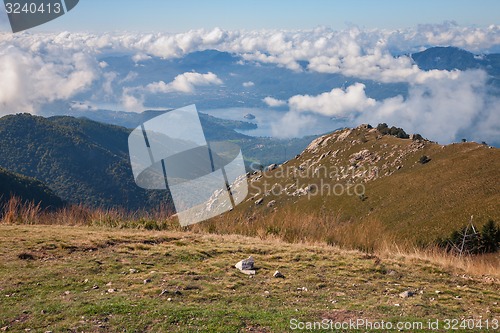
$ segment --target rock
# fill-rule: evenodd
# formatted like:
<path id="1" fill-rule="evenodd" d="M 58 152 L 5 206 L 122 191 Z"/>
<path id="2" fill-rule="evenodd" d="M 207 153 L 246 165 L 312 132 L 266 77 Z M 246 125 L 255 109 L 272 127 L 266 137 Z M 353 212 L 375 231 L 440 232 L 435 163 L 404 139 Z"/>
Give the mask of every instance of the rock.
<path id="1" fill-rule="evenodd" d="M 272 164 L 267 167 L 267 171 L 272 171 L 276 169 L 277 169 L 278 165 L 276 164 Z"/>
<path id="2" fill-rule="evenodd" d="M 70 293 L 70 291 L 65 291 L 64 293 L 65 295 L 69 295 Z"/>
<path id="3" fill-rule="evenodd" d="M 109 293 L 113 293 L 117 290 L 113 289 L 108 289 L 107 292 Z"/>
<path id="4" fill-rule="evenodd" d="M 261 205 L 263 203 L 264 199 L 262 198 L 258 199 L 256 202 L 255 200 L 255 205 Z"/>
<path id="5" fill-rule="evenodd" d="M 277 201 L 274 200 L 270 201 L 267 205 L 268 208 L 271 208 L 275 206 L 276 202 Z"/>
<path id="6" fill-rule="evenodd" d="M 243 273 L 249 275 L 255 275 L 254 264 L 255 262 L 252 256 L 251 256 L 247 259 L 242 260 L 235 265 L 235 267 L 241 271 Z"/>
<path id="7" fill-rule="evenodd" d="M 172 298 L 167 298 L 167 301 L 170 302 L 172 301 Z"/>
<path id="8" fill-rule="evenodd" d="M 153 281 L 150 279 L 146 279 L 142 282 L 145 284 L 151 283 Z"/>
<path id="9" fill-rule="evenodd" d="M 129 269 L 129 273 L 131 274 L 135 274 L 139 272 L 138 270 L 134 269 Z"/>
<path id="10" fill-rule="evenodd" d="M 94 290 L 99 289 L 99 286 L 97 285 L 95 285 L 91 288 Z"/>
<path id="11" fill-rule="evenodd" d="M 404 292 L 399 294 L 400 297 L 403 298 L 407 298 L 412 297 L 416 294 L 414 292 L 410 291 L 406 291 Z"/>
<path id="12" fill-rule="evenodd" d="M 274 278 L 285 278 L 285 277 L 282 273 L 277 270 L 273 275 Z"/>

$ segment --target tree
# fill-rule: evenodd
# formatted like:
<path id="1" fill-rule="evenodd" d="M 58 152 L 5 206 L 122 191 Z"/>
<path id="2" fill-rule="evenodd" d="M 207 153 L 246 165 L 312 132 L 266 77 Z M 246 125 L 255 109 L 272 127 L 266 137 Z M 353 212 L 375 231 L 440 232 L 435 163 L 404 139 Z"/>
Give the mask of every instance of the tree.
<path id="1" fill-rule="evenodd" d="M 481 231 L 481 248 L 482 252 L 487 253 L 491 253 L 495 252 L 499 250 L 500 234 L 500 229 L 493 220 L 489 220 L 483 227 Z"/>

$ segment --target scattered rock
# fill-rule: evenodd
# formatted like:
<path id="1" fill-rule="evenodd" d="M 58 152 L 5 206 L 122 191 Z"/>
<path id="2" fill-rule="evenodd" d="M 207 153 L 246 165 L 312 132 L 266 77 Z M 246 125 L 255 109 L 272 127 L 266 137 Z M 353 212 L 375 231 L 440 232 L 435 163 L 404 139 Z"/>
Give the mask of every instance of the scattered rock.
<path id="1" fill-rule="evenodd" d="M 278 165 L 276 164 L 272 164 L 267 167 L 267 171 L 272 171 L 276 169 L 277 169 Z"/>
<path id="2" fill-rule="evenodd" d="M 267 205 L 268 208 L 271 208 L 275 206 L 276 202 L 277 201 L 274 200 L 270 201 Z"/>
<path id="3" fill-rule="evenodd" d="M 255 262 L 252 256 L 251 256 L 247 259 L 242 260 L 235 265 L 235 267 L 241 271 L 243 273 L 249 275 L 255 275 L 255 273 L 254 266 Z"/>
<path id="4" fill-rule="evenodd" d="M 398 295 L 402 298 L 407 298 L 412 297 L 416 294 L 412 291 L 406 291 L 401 293 Z"/>
<path id="5" fill-rule="evenodd" d="M 18 255 L 18 258 L 21 260 L 35 260 L 35 259 L 34 255 L 33 255 L 29 253 L 22 253 Z"/>
<path id="6" fill-rule="evenodd" d="M 285 278 L 285 277 L 282 273 L 277 270 L 273 275 L 274 278 Z"/>

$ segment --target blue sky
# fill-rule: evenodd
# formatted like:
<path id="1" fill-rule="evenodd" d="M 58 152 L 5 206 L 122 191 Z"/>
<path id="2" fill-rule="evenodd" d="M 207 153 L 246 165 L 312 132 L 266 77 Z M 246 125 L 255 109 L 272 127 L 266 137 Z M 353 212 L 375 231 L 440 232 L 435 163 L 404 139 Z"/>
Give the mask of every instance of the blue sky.
<path id="1" fill-rule="evenodd" d="M 89 31 L 94 32 L 115 31 L 147 31 L 180 32 L 192 29 L 219 27 L 225 29 L 310 29 L 321 25 L 341 29 L 350 24 L 368 28 L 404 28 L 429 23 L 441 23 L 445 21 L 455 21 L 461 25 L 471 25 L 486 26 L 492 24 L 500 24 L 500 1 L 496 0 L 421 0 L 417 1 L 395 0 L 342 0 L 246 0 L 139 0 L 135 1 L 117 0 L 80 0 L 80 4 L 71 12 L 63 17 L 40 27 L 36 31 Z"/>

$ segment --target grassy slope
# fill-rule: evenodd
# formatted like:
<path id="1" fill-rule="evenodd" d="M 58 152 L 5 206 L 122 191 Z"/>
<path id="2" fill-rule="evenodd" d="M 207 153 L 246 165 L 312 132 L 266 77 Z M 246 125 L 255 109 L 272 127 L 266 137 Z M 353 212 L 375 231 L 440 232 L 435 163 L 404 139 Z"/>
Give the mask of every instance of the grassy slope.
<path id="1" fill-rule="evenodd" d="M 287 332 L 290 318 L 308 321 L 328 318 L 338 321 L 361 318 L 373 320 L 419 320 L 453 318 L 499 318 L 500 286 L 497 280 L 456 275 L 446 269 L 423 260 L 398 257 L 386 259 L 355 252 L 341 251 L 333 247 L 292 244 L 232 236 L 216 236 L 187 233 L 132 231 L 76 227 L 20 226 L 0 225 L 0 326 L 9 331 L 49 331 L 121 332 L 126 329 L 131 332 L 157 331 L 174 332 L 249 332 Z M 233 268 L 234 263 L 252 254 L 259 269 L 255 277 L 250 278 Z M 416 297 L 404 299 L 397 295 L 406 290 L 417 291 Z M 277 268 L 286 275 L 285 279 L 271 278 Z M 32 254 L 33 260 L 20 259 L 20 254 Z M 144 284 L 144 279 L 151 279 L 150 283 Z M 162 290 L 167 290 L 163 296 L 159 296 Z"/>
<path id="2" fill-rule="evenodd" d="M 473 143 L 465 143 L 443 146 L 429 142 L 418 143 L 389 136 L 380 137 L 378 131 L 358 128 L 342 141 L 337 141 L 340 132 L 336 132 L 332 139 L 313 150 L 307 150 L 299 157 L 271 172 L 266 172 L 263 178 L 255 180 L 259 175 L 251 176 L 251 197 L 256 196 L 254 200 L 249 200 L 227 216 L 228 221 L 250 216 L 258 218 L 274 212 L 277 220 L 281 214 L 285 220 L 288 211 L 296 211 L 295 218 L 306 220 L 309 215 L 330 220 L 337 225 L 376 224 L 380 230 L 398 242 L 425 243 L 433 242 L 439 236 L 447 236 L 453 231 L 466 225 L 473 214 L 475 226 L 480 226 L 490 219 L 500 222 L 500 210 L 498 204 L 500 200 L 500 150 Z M 263 195 L 265 185 L 269 191 L 276 183 L 278 190 L 298 181 L 300 189 L 315 183 L 321 188 L 321 181 L 332 186 L 339 184 L 345 185 L 348 180 L 353 184 L 364 184 L 366 189 L 364 202 L 356 195 L 328 195 L 327 191 L 322 195 L 293 196 L 271 192 Z M 332 171 L 334 167 L 347 169 L 353 164 L 350 160 L 352 155 L 365 149 L 381 158 L 373 162 L 363 161 L 358 163 L 358 168 L 378 167 L 379 178 L 363 183 L 363 177 L 354 180 L 326 177 L 312 176 L 312 171 L 318 165 Z M 293 172 L 302 164 L 309 164 L 316 163 L 314 167 L 294 179 Z M 423 154 L 431 157 L 431 162 L 423 165 L 417 162 Z M 266 204 L 273 200 L 277 201 L 273 209 L 269 209 Z M 257 206 L 253 203 L 260 198 L 264 198 L 263 204 Z M 329 152 L 329 156 L 319 159 L 322 155 Z M 337 156 L 331 157 L 336 150 Z"/>

